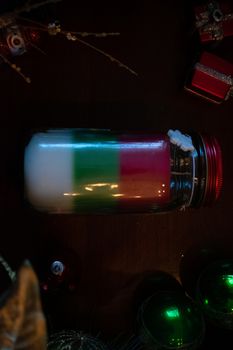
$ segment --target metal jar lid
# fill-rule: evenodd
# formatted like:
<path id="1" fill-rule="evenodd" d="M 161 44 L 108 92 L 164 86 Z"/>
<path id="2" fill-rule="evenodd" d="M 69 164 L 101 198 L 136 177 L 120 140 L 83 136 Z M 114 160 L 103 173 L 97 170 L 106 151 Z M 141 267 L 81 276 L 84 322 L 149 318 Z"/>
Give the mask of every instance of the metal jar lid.
<path id="1" fill-rule="evenodd" d="M 192 136 L 196 151 L 195 160 L 195 184 L 194 195 L 192 201 L 191 206 L 195 207 L 206 206 L 210 206 L 214 204 L 218 199 L 220 195 L 222 187 L 223 180 L 222 159 L 222 154 L 220 146 L 217 140 L 214 136 L 196 134 Z"/>

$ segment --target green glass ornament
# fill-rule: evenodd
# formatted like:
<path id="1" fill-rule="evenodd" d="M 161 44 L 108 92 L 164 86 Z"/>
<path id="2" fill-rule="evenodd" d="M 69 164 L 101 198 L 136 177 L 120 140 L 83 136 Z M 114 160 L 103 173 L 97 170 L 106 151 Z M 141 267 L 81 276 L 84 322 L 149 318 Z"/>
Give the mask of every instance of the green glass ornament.
<path id="1" fill-rule="evenodd" d="M 168 273 L 163 271 L 158 270 L 156 271 L 148 271 L 144 273 L 141 281 L 138 285 L 134 294 L 133 307 L 133 311 L 136 319 L 138 310 L 141 305 L 148 297 L 152 296 L 155 292 L 162 291 L 175 291 L 179 292 L 184 293 L 182 287 L 178 281 L 172 275 Z"/>
<path id="2" fill-rule="evenodd" d="M 138 305 L 137 320 L 137 333 L 148 350 L 183 349 L 195 349 L 199 347 L 204 337 L 205 330 L 204 319 L 199 307 L 187 296 L 179 282 L 171 275 L 165 272 L 157 271 L 147 275 L 137 288 L 136 295 L 136 300 Z"/>
<path id="3" fill-rule="evenodd" d="M 196 294 L 197 300 L 201 306 L 205 315 L 209 321 L 219 327 L 224 329 L 233 330 L 233 260 L 220 260 L 212 263 L 204 269 L 199 278 L 197 284 L 197 289 Z"/>
<path id="4" fill-rule="evenodd" d="M 214 238 L 214 233 L 213 231 L 211 242 L 207 238 L 207 241 L 202 241 L 192 245 L 181 255 L 180 268 L 179 274 L 182 285 L 189 296 L 195 299 L 196 295 L 196 288 L 198 279 L 203 270 L 209 265 L 214 262 L 220 260 L 231 259 L 233 255 L 233 248 L 231 240 L 224 237 L 223 241 L 219 242 L 219 239 Z"/>
<path id="5" fill-rule="evenodd" d="M 192 300 L 185 296 L 185 294 L 170 291 L 168 292 L 164 292 L 156 293 L 145 301 L 139 310 L 138 315 L 139 333 L 143 341 L 149 349 L 157 350 L 168 349 L 197 349 L 200 345 L 204 337 L 204 331 L 205 329 L 203 317 L 198 307 Z"/>

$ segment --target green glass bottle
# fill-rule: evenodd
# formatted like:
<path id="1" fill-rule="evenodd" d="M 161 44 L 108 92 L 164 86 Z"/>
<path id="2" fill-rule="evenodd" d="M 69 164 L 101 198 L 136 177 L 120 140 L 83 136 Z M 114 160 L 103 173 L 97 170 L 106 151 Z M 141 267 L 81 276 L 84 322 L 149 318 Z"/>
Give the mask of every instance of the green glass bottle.
<path id="1" fill-rule="evenodd" d="M 226 267 L 221 269 L 220 266 L 225 261 L 232 261 L 233 253 L 231 238 L 222 232 L 223 239 L 220 242 L 218 237 L 214 238 L 214 232 L 213 232 L 211 241 L 208 239 L 191 246 L 182 255 L 180 266 L 180 279 L 184 288 L 189 295 L 198 302 L 204 314 L 206 326 L 206 333 L 203 348 L 206 349 L 217 350 L 225 348 L 223 344 L 232 342 L 232 328 L 228 325 L 232 322 L 228 320 L 233 316 L 228 313 L 220 312 L 219 308 L 223 306 L 229 300 L 231 288 L 230 287 L 230 280 L 226 283 L 228 279 L 220 278 L 231 274 L 230 265 L 227 272 Z"/>
<path id="2" fill-rule="evenodd" d="M 139 308 L 143 302 L 157 291 L 175 291 L 183 293 L 183 289 L 181 285 L 176 278 L 175 278 L 170 274 L 163 271 L 158 270 L 156 271 L 148 271 L 144 272 L 143 276 L 136 289 L 134 296 L 134 309 L 137 314 Z"/>
<path id="3" fill-rule="evenodd" d="M 197 305 L 188 297 L 185 294 L 178 282 L 171 276 L 168 284 L 164 281 L 168 281 L 168 277 L 166 275 L 164 280 L 161 277 L 161 288 L 160 290 L 158 280 L 155 275 L 154 281 L 156 281 L 153 292 L 150 296 L 143 300 L 138 310 L 137 317 L 137 331 L 142 341 L 148 349 L 158 350 L 175 349 L 197 349 L 201 344 L 204 338 L 205 328 L 204 320 L 201 312 Z M 150 276 L 150 281 L 152 281 L 152 276 Z M 152 291 L 152 284 L 151 286 L 151 293 Z"/>
<path id="4" fill-rule="evenodd" d="M 204 241 L 198 242 L 189 247 L 186 251 L 182 254 L 180 263 L 179 274 L 182 285 L 189 296 L 195 299 L 196 295 L 196 288 L 198 279 L 203 270 L 207 269 L 207 266 L 216 261 L 230 259 L 233 257 L 233 249 L 231 239 L 225 239 L 220 242 L 218 238 L 214 238 L 214 231 L 213 233 L 211 241 L 208 239 Z"/>
<path id="5" fill-rule="evenodd" d="M 203 271 L 200 275 L 198 281 L 197 281 L 196 298 L 198 302 L 201 306 L 204 313 L 207 319 L 216 326 L 229 330 L 233 330 L 233 260 L 227 259 L 229 260 L 222 260 L 216 261 L 208 265 Z"/>

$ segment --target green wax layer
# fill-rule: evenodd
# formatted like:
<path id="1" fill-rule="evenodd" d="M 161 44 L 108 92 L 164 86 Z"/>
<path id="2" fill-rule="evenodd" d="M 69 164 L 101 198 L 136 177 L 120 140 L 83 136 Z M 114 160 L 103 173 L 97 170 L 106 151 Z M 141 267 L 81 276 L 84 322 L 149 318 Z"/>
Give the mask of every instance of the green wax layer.
<path id="1" fill-rule="evenodd" d="M 73 133 L 73 183 L 74 209 L 78 212 L 87 211 L 104 212 L 115 211 L 119 195 L 119 151 L 118 142 L 115 136 L 107 132 L 97 133 L 91 131 L 91 133 L 78 131 Z"/>

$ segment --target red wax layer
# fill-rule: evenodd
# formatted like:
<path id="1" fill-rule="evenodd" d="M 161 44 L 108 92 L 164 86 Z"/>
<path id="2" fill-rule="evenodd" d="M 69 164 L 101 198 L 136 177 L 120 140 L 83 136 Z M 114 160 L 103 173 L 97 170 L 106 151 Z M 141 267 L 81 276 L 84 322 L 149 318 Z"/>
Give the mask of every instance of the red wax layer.
<path id="1" fill-rule="evenodd" d="M 133 136 L 121 136 L 119 140 L 121 145 L 120 150 L 120 173 L 119 180 L 120 206 L 137 209 L 152 210 L 162 206 L 168 203 L 170 199 L 170 143 L 168 137 L 163 135 L 149 136 L 135 135 Z"/>

